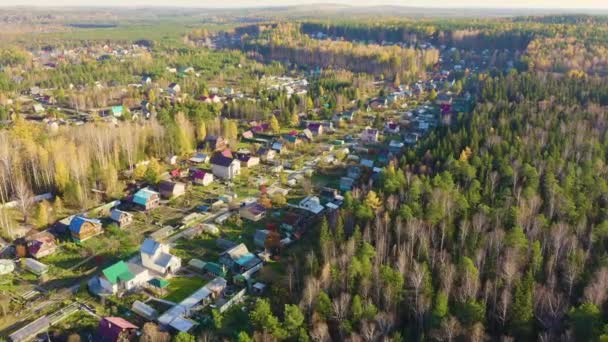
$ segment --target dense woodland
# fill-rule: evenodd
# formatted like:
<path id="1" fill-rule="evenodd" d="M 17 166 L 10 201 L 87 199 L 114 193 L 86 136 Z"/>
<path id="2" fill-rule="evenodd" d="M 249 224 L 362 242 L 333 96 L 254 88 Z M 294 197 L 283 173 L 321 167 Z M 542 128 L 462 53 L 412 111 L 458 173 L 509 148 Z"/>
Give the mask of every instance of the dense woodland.
<path id="1" fill-rule="evenodd" d="M 457 123 L 433 134 L 416 149 L 384 170 L 381 186 L 365 187 L 347 194 L 346 208 L 320 226 L 318 248 L 303 261 L 301 305 L 311 321 L 311 334 L 317 337 L 326 334 L 340 340 L 355 336 L 369 341 L 387 335 L 397 339 L 451 340 L 460 337 L 477 341 L 492 336 L 509 336 L 519 340 L 596 340 L 604 335 L 607 272 L 605 258 L 607 181 L 606 164 L 606 115 L 607 83 L 602 80 L 570 78 L 557 80 L 526 73 L 481 79 L 480 102 L 470 116 L 459 117 Z"/>
<path id="2" fill-rule="evenodd" d="M 277 25 L 273 28 L 263 30 L 252 38 L 245 37 L 243 47 L 248 50 L 255 50 L 254 57 L 259 56 L 272 60 L 288 61 L 295 64 L 315 68 L 322 68 L 345 69 L 355 72 L 363 72 L 391 78 L 398 74 L 405 74 L 409 79 L 421 75 L 438 61 L 439 55 L 438 51 L 434 49 L 423 49 L 403 48 L 395 46 L 366 45 L 354 44 L 349 42 L 326 40 L 316 40 L 302 34 L 299 25 L 287 23 Z"/>

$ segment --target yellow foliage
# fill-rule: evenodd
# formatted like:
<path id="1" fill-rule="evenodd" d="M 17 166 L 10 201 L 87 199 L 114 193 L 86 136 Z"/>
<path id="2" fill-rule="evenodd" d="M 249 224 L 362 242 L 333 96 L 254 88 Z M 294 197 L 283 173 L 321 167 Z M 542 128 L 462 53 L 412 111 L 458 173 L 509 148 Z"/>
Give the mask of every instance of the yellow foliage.
<path id="1" fill-rule="evenodd" d="M 460 155 L 459 160 L 463 162 L 469 160 L 472 154 L 472 152 L 471 150 L 468 146 L 463 149 Z"/>

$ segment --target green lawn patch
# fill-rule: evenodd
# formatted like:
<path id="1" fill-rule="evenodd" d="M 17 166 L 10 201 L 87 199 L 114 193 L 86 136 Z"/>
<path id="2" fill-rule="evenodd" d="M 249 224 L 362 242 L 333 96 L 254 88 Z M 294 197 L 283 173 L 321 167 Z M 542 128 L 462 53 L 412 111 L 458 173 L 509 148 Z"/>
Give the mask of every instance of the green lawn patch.
<path id="1" fill-rule="evenodd" d="M 166 288 L 167 294 L 163 298 L 169 301 L 178 303 L 180 302 L 205 285 L 207 281 L 201 277 L 174 277 L 169 280 L 170 282 L 169 286 Z"/>

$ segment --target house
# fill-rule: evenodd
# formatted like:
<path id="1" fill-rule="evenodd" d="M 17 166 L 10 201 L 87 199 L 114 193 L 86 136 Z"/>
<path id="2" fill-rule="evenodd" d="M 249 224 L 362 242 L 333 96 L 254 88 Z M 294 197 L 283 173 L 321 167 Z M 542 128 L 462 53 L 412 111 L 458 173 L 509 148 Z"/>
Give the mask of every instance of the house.
<path id="1" fill-rule="evenodd" d="M 104 317 L 99 323 L 96 338 L 96 340 L 104 342 L 130 341 L 135 339 L 137 335 L 137 329 L 139 328 L 128 321 L 120 317 Z"/>
<path id="2" fill-rule="evenodd" d="M 299 145 L 302 141 L 298 136 L 297 132 L 291 132 L 290 134 L 286 134 L 282 136 L 283 139 L 286 143 L 295 145 Z"/>
<path id="3" fill-rule="evenodd" d="M 120 106 L 112 106 L 111 109 L 111 114 L 115 117 L 121 117 L 123 114 L 124 110 L 122 105 L 118 105 Z"/>
<path id="4" fill-rule="evenodd" d="M 276 151 L 271 149 L 265 148 L 260 148 L 257 152 L 258 155 L 262 161 L 273 161 L 276 155 Z"/>
<path id="5" fill-rule="evenodd" d="M 103 233 L 101 221 L 80 216 L 75 216 L 71 221 L 69 227 L 72 239 L 77 242 L 82 242 L 93 237 Z"/>
<path id="6" fill-rule="evenodd" d="M 159 191 L 161 196 L 168 199 L 178 197 L 185 194 L 186 188 L 186 184 L 181 182 L 165 181 L 161 181 L 159 184 Z"/>
<path id="7" fill-rule="evenodd" d="M 401 151 L 405 144 L 402 142 L 395 140 L 391 140 L 389 144 L 389 151 L 394 152 L 396 153 Z"/>
<path id="8" fill-rule="evenodd" d="M 156 208 L 160 205 L 160 194 L 147 188 L 143 188 L 136 192 L 133 198 L 133 203 L 141 207 L 145 210 L 150 210 Z"/>
<path id="9" fill-rule="evenodd" d="M 284 149 L 283 143 L 279 142 L 280 141 L 276 141 L 272 144 L 271 149 L 273 150 L 280 154 L 281 153 L 283 152 L 283 147 Z"/>
<path id="10" fill-rule="evenodd" d="M 337 189 L 327 187 L 323 187 L 320 192 L 319 196 L 323 199 L 333 202 L 339 201 L 343 201 L 344 197 L 340 195 Z"/>
<path id="11" fill-rule="evenodd" d="M 390 121 L 385 124 L 384 130 L 386 133 L 393 134 L 398 134 L 400 131 L 400 127 L 397 123 Z"/>
<path id="12" fill-rule="evenodd" d="M 168 86 L 167 91 L 168 93 L 173 96 L 178 95 L 181 90 L 181 87 L 176 83 L 172 83 Z"/>
<path id="13" fill-rule="evenodd" d="M 262 260 L 255 255 L 249 252 L 246 246 L 242 243 L 225 250 L 219 257 L 220 263 L 224 265 L 229 269 L 236 273 L 241 273 L 246 272 L 251 270 L 260 269 L 262 265 Z"/>
<path id="14" fill-rule="evenodd" d="M 253 156 L 248 153 L 239 153 L 238 151 L 235 155 L 236 159 L 238 159 L 241 163 L 241 167 L 249 168 L 260 164 L 260 157 Z"/>
<path id="15" fill-rule="evenodd" d="M 135 289 L 144 286 L 150 278 L 148 270 L 138 265 L 128 262 L 120 261 L 104 269 L 99 277 L 99 284 L 103 292 L 114 294 L 121 293 Z"/>
<path id="16" fill-rule="evenodd" d="M 365 143 L 377 143 L 379 139 L 379 133 L 377 129 L 372 128 L 368 126 L 361 132 L 360 136 L 360 140 Z"/>
<path id="17" fill-rule="evenodd" d="M 319 136 L 323 134 L 323 125 L 320 123 L 309 123 L 306 128 L 307 129 L 311 132 L 313 136 Z"/>
<path id="18" fill-rule="evenodd" d="M 254 222 L 257 222 L 263 218 L 266 214 L 266 210 L 264 206 L 259 203 L 255 202 L 240 208 L 239 211 L 241 218 L 247 219 Z"/>
<path id="19" fill-rule="evenodd" d="M 213 175 L 220 178 L 229 180 L 235 177 L 240 173 L 240 169 L 241 165 L 240 160 L 225 156 L 221 153 L 216 153 L 211 159 L 212 171 Z"/>
<path id="20" fill-rule="evenodd" d="M 202 170 L 196 170 L 192 171 L 192 180 L 194 184 L 200 185 L 207 186 L 212 183 L 214 179 L 212 173 L 206 172 Z"/>
<path id="21" fill-rule="evenodd" d="M 345 192 L 350 191 L 351 191 L 354 183 L 354 179 L 349 177 L 341 177 L 339 186 L 340 190 Z"/>
<path id="22" fill-rule="evenodd" d="M 320 201 L 318 197 L 314 196 L 309 196 L 305 198 L 298 204 L 300 208 L 311 212 L 314 214 L 319 214 L 324 208 L 320 203 Z"/>
<path id="23" fill-rule="evenodd" d="M 146 238 L 142 244 L 140 250 L 142 265 L 146 268 L 163 275 L 164 276 L 175 273 L 181 266 L 181 259 L 171 254 L 168 245 L 160 243 L 150 238 Z"/>
<path id="24" fill-rule="evenodd" d="M 47 231 L 44 231 L 31 236 L 26 237 L 27 242 L 26 243 L 28 254 L 34 258 L 39 259 L 52 254 L 57 250 L 57 246 L 54 235 Z"/>
<path id="25" fill-rule="evenodd" d="M 116 223 L 121 228 L 123 228 L 127 226 L 132 223 L 133 219 L 133 215 L 130 213 L 117 209 L 113 209 L 110 213 L 110 219 Z"/>
<path id="26" fill-rule="evenodd" d="M 178 179 L 188 177 L 189 173 L 189 171 L 188 169 L 184 169 L 176 168 L 170 171 L 171 178 Z"/>
<path id="27" fill-rule="evenodd" d="M 214 151 L 225 150 L 228 146 L 228 141 L 222 137 L 220 136 L 207 136 L 203 144 L 203 146 L 207 148 L 212 151 Z M 200 150 L 200 145 L 199 148 Z"/>

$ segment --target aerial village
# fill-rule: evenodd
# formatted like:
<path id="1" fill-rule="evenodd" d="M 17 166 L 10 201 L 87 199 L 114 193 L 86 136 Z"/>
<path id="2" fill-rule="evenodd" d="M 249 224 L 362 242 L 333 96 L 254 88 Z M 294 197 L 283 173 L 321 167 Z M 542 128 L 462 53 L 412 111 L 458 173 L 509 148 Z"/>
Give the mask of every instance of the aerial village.
<path id="1" fill-rule="evenodd" d="M 139 161 L 121 175 L 130 181 L 124 196 L 83 211 L 74 212 L 41 229 L 22 229 L 14 241 L 0 245 L 4 258 L 0 262 L 0 274 L 12 274 L 15 280 L 10 291 L 1 292 L 5 314 L 11 317 L 29 317 L 25 325 L 14 324 L 3 327 L 9 340 L 15 342 L 27 341 L 56 327 L 69 330 L 68 321 L 77 326 L 75 318 L 94 321 L 87 332 L 92 340 L 117 341 L 119 336 L 135 336 L 148 321 L 170 334 L 199 332 L 214 321 L 214 316 L 245 308 L 259 296 L 272 296 L 289 286 L 297 251 L 317 239 L 308 232 L 342 206 L 352 189 L 374 186 L 391 160 L 397 160 L 432 129 L 450 122 L 452 114 L 467 111 L 472 99 L 470 94 L 456 86 L 449 73 L 459 72 L 462 66 L 446 63 L 446 69 L 437 68 L 425 78 L 411 84 L 395 84 L 391 81 L 375 82 L 380 95 L 362 99 L 363 103 L 338 109 L 320 119 L 318 113 L 328 108 L 316 107 L 297 114 L 297 124 L 280 128 L 274 115 L 265 120 L 238 120 L 238 138 L 234 140 L 220 134 L 207 135 L 197 143 L 196 150 L 186 155 L 167 155 L 164 159 Z M 186 99 L 179 81 L 182 77 L 197 77 L 201 71 L 191 67 L 168 66 L 164 72 L 174 76 L 175 83 L 142 74 L 140 83 L 118 84 L 95 82 L 93 87 L 74 86 L 74 92 L 102 92 L 108 96 L 89 108 L 75 96 L 71 108 L 61 108 L 54 98 L 56 91 L 35 86 L 24 90 L 16 100 L 31 111 L 23 117 L 53 130 L 65 125 L 81 125 L 87 122 L 104 122 L 118 127 L 126 120 L 147 120 L 157 111 L 150 102 L 126 103 L 118 101 L 125 93 L 154 88 L 168 105 Z M 67 61 L 81 57 L 127 59 L 149 50 L 144 41 L 130 46 L 103 46 L 65 51 L 41 50 L 35 53 L 36 67 L 50 70 Z M 279 92 L 288 97 L 306 97 L 314 72 L 292 71 L 282 76 L 263 76 L 258 83 L 269 92 Z M 261 101 L 257 96 L 232 87 L 211 87 L 202 95 L 195 96 L 194 101 L 225 108 L 235 101 Z M 155 182 L 148 179 L 131 180 L 133 175 L 152 169 L 156 172 Z M 56 203 L 53 193 L 37 195 L 32 201 Z M 63 111 L 66 115 L 46 115 Z"/>

